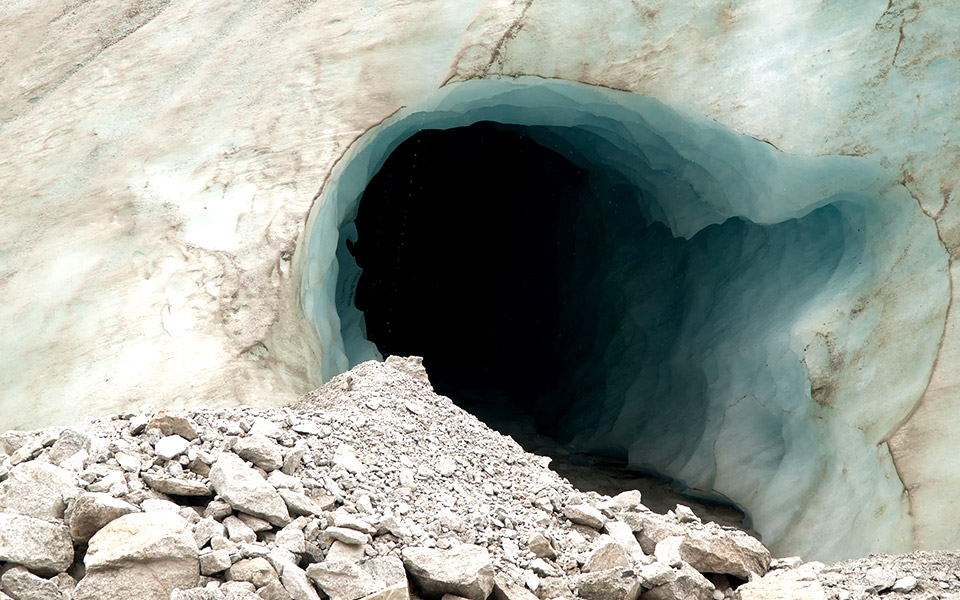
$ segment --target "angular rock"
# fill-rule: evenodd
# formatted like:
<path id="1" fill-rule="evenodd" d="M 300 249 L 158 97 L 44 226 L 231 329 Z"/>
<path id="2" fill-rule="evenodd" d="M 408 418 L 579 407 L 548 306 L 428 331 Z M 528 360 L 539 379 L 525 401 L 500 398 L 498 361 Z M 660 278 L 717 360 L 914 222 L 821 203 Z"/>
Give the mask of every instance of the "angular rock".
<path id="1" fill-rule="evenodd" d="M 623 521 L 615 520 L 606 522 L 605 529 L 609 535 L 624 548 L 631 560 L 639 562 L 644 561 L 646 556 L 640 544 L 637 540 L 630 526 Z"/>
<path id="2" fill-rule="evenodd" d="M 194 526 L 194 538 L 198 548 L 203 548 L 214 536 L 226 536 L 226 530 L 223 524 L 209 517 L 200 520 Z"/>
<path id="3" fill-rule="evenodd" d="M 918 581 L 916 577 L 912 576 L 907 576 L 896 580 L 894 584 L 891 588 L 891 592 L 910 593 L 918 586 Z"/>
<path id="4" fill-rule="evenodd" d="M 279 580 L 279 576 L 273 566 L 265 558 L 257 557 L 256 558 L 244 559 L 233 564 L 226 572 L 226 579 L 233 581 L 244 581 L 252 583 L 255 587 L 259 588 L 264 586 L 273 581 Z"/>
<path id="5" fill-rule="evenodd" d="M 301 516 L 312 516 L 319 515 L 323 512 L 323 508 L 316 502 L 304 493 L 288 489 L 277 489 L 277 491 L 285 503 L 290 514 Z"/>
<path id="6" fill-rule="evenodd" d="M 679 567 L 683 561 L 682 557 L 680 553 L 680 548 L 684 541 L 683 536 L 670 536 L 657 543 L 654 554 L 658 561 L 672 567 Z"/>
<path id="7" fill-rule="evenodd" d="M 141 477 L 146 484 L 152 489 L 163 494 L 195 497 L 200 496 L 212 496 L 213 494 L 209 487 L 202 481 L 178 478 L 173 477 L 163 474 L 160 475 L 147 472 L 142 472 Z"/>
<path id="8" fill-rule="evenodd" d="M 578 596 L 586 600 L 635 600 L 639 597 L 641 590 L 640 581 L 631 569 L 613 568 L 607 570 L 583 574 L 572 579 L 578 591 Z"/>
<path id="9" fill-rule="evenodd" d="M 284 587 L 294 600 L 320 600 L 319 596 L 313 586 L 310 582 L 305 571 L 299 567 L 293 564 L 288 564 L 283 567 L 281 577 L 281 581 Z"/>
<path id="10" fill-rule="evenodd" d="M 70 463 L 70 470 L 76 470 L 72 467 L 82 467 L 82 457 L 88 456 L 92 441 L 91 436 L 74 428 L 67 428 L 62 431 L 50 450 L 43 459 L 55 465 L 64 466 L 63 463 Z M 77 458 L 81 459 L 78 464 Z"/>
<path id="11" fill-rule="evenodd" d="M 537 596 L 522 586 L 514 584 L 501 574 L 497 574 L 494 579 L 494 585 L 493 596 L 494 600 L 538 600 Z"/>
<path id="12" fill-rule="evenodd" d="M 253 469 L 247 466 L 243 460 L 231 452 L 223 452 L 211 468 L 209 477 L 211 484 L 218 494 L 235 509 L 264 519 L 275 525 L 284 526 L 291 520 L 284 501 L 274 488 L 268 483 Z"/>
<path id="13" fill-rule="evenodd" d="M 223 521 L 228 536 L 230 540 L 239 543 L 252 543 L 256 541 L 256 532 L 245 523 L 237 517 L 233 516 L 228 516 Z"/>
<path id="14" fill-rule="evenodd" d="M 879 567 L 870 568 L 865 574 L 866 586 L 866 592 L 878 593 L 892 588 L 896 582 L 896 575 L 892 570 L 877 566 Z"/>
<path id="15" fill-rule="evenodd" d="M 94 535 L 90 540 L 85 558 L 86 574 L 76 588 L 76 600 L 117 600 L 135 598 L 139 600 L 167 600 L 174 588 L 188 589 L 196 586 L 199 580 L 198 550 L 188 522 L 174 512 L 159 511 L 126 515 L 113 520 Z"/>
<path id="16" fill-rule="evenodd" d="M 699 572 L 687 563 L 682 563 L 676 578 L 669 582 L 651 589 L 644 593 L 644 600 L 674 600 L 678 599 L 689 600 L 713 600 L 714 585 Z"/>
<path id="17" fill-rule="evenodd" d="M 538 532 L 531 533 L 527 540 L 526 547 L 539 558 L 554 559 L 557 555 L 549 540 L 545 536 Z"/>
<path id="18" fill-rule="evenodd" d="M 324 532 L 329 538 L 351 545 L 362 545 L 370 542 L 371 538 L 369 534 L 363 533 L 352 529 L 340 527 L 328 527 Z"/>
<path id="19" fill-rule="evenodd" d="M 233 447 L 233 451 L 242 458 L 251 462 L 269 472 L 279 469 L 283 466 L 283 458 L 280 446 L 265 436 L 254 434 L 239 438 Z"/>
<path id="20" fill-rule="evenodd" d="M 737 593 L 741 600 L 826 600 L 834 596 L 829 595 L 826 589 L 816 577 L 809 577 L 794 570 L 774 571 L 761 578 L 757 578 L 737 588 Z"/>
<path id="21" fill-rule="evenodd" d="M 586 573 L 611 569 L 619 567 L 628 568 L 632 566 L 632 561 L 623 547 L 609 536 L 602 536 L 597 543 L 587 558 L 582 568 L 582 572 Z"/>
<path id="22" fill-rule="evenodd" d="M 3 591 L 14 600 L 61 600 L 62 596 L 56 582 L 38 577 L 22 567 L 15 567 L 3 573 L 1 580 Z"/>
<path id="23" fill-rule="evenodd" d="M 374 579 L 356 564 L 348 561 L 328 561 L 310 565 L 306 570 L 307 576 L 311 579 L 333 600 L 357 600 L 381 590 L 382 584 Z"/>
<path id="24" fill-rule="evenodd" d="M 148 429 L 158 429 L 165 436 L 177 435 L 188 440 L 194 440 L 199 436 L 196 427 L 193 421 L 183 414 L 163 409 L 157 412 L 145 427 Z"/>
<path id="25" fill-rule="evenodd" d="M 563 512 L 564 516 L 574 523 L 590 527 L 598 530 L 602 529 L 606 520 L 598 509 L 588 505 L 583 504 L 579 505 L 569 505 L 563 508 Z"/>
<path id="26" fill-rule="evenodd" d="M 21 482 L 13 479 L 9 479 L 0 483 L 0 511 L 18 514 L 44 520 L 55 520 L 63 518 L 66 505 L 61 494 L 44 485 Z"/>
<path id="27" fill-rule="evenodd" d="M 7 513 L 0 513 L 0 561 L 7 561 L 22 565 L 39 574 L 52 575 L 65 571 L 72 564 L 74 557 L 73 542 L 67 527 L 30 517 Z"/>
<path id="28" fill-rule="evenodd" d="M 438 598 L 447 593 L 459 595 L 474 600 L 485 600 L 493 590 L 494 574 L 490 557 L 486 549 L 475 545 L 462 545 L 446 550 L 417 547 L 407 547 L 402 550 L 402 558 L 404 566 L 427 600 Z"/>
<path id="29" fill-rule="evenodd" d="M 113 520 L 122 516 L 139 512 L 137 507 L 127 502 L 114 498 L 108 494 L 97 492 L 86 492 L 77 499 L 71 510 L 69 521 L 70 533 L 75 541 L 81 543 L 88 541 L 96 532 Z"/>
<path id="30" fill-rule="evenodd" d="M 660 586 L 675 580 L 677 577 L 677 572 L 667 564 L 657 561 L 645 566 L 639 568 L 638 575 L 644 588 L 649 589 Z"/>
<path id="31" fill-rule="evenodd" d="M 189 441 L 178 435 L 171 435 L 161 439 L 156 443 L 154 448 L 156 455 L 167 460 L 171 460 L 185 452 L 190 445 Z"/>
<path id="32" fill-rule="evenodd" d="M 686 528 L 679 550 L 681 558 L 700 572 L 705 572 L 732 575 L 745 580 L 751 579 L 750 574 L 764 575 L 768 571 L 771 559 L 770 552 L 756 539 L 742 532 L 725 530 L 715 527 Z"/>
<path id="33" fill-rule="evenodd" d="M 199 558 L 200 570 L 201 575 L 209 576 L 222 572 L 231 567 L 232 563 L 231 554 L 229 550 L 221 549 L 223 550 L 210 550 L 200 554 Z"/>
<path id="34" fill-rule="evenodd" d="M 11 469 L 7 481 L 15 481 L 20 483 L 45 486 L 57 493 L 66 501 L 76 498 L 83 491 L 79 485 L 76 473 L 58 466 L 39 461 L 30 461 L 18 465 Z"/>

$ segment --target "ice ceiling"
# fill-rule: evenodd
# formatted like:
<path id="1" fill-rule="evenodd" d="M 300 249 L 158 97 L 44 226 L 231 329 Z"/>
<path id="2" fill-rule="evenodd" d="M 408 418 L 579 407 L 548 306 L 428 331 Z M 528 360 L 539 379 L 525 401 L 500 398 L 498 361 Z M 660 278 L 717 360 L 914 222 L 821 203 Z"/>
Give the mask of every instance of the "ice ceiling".
<path id="1" fill-rule="evenodd" d="M 632 465 L 665 475 L 702 494 L 723 496 L 746 510 L 766 543 L 777 552 L 830 558 L 910 547 L 909 505 L 885 441 L 923 394 L 943 329 L 929 315 L 943 310 L 948 290 L 927 266 L 945 254 L 928 227 L 881 168 L 857 157 L 797 157 L 642 96 L 554 80 L 520 79 L 474 81 L 448 86 L 418 106 L 402 110 L 357 141 L 328 180 L 311 213 L 300 267 L 302 307 L 325 379 L 382 352 L 423 354 L 443 393 L 497 390 L 533 411 L 542 427 L 583 450 L 627 458 Z M 907 351 L 892 344 L 888 333 L 908 328 L 917 334 Z M 914 290 L 895 296 L 884 291 L 892 284 Z"/>

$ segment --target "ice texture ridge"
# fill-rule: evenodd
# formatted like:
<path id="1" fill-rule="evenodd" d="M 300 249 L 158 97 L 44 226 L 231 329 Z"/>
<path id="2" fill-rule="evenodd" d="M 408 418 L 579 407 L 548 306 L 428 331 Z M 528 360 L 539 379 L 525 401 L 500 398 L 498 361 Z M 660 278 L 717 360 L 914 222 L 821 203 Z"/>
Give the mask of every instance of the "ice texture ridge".
<path id="1" fill-rule="evenodd" d="M 858 157 L 797 157 L 703 119 L 679 112 L 652 98 L 556 80 L 520 78 L 452 83 L 418 105 L 403 109 L 359 139 L 340 161 L 315 202 L 295 264 L 308 339 L 324 380 L 378 354 L 352 301 L 360 273 L 344 245 L 357 234 L 353 222 L 365 186 L 399 144 L 423 129 L 453 129 L 485 121 L 520 130 L 590 173 L 581 204 L 583 236 L 605 244 L 571 269 L 567 289 L 593 291 L 589 305 L 572 300 L 564 325 L 578 342 L 563 362 L 556 395 L 543 395 L 543 412 L 565 439 L 585 451 L 627 457 L 632 465 L 660 473 L 701 494 L 721 496 L 744 508 L 773 552 L 828 559 L 910 549 L 912 527 L 907 498 L 886 442 L 924 393 L 936 357 L 948 300 L 947 256 L 931 223 L 880 165 Z"/>

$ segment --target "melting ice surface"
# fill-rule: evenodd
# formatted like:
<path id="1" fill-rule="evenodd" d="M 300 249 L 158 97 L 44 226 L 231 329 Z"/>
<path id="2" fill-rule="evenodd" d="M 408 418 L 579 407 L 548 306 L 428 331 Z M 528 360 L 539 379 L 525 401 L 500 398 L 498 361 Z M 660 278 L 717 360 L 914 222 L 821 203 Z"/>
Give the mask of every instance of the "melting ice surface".
<path id="1" fill-rule="evenodd" d="M 400 143 L 423 129 L 451 129 L 488 121 L 519 130 L 590 173 L 578 223 L 584 244 L 596 246 L 570 275 L 566 290 L 590 290 L 589 300 L 571 300 L 565 326 L 577 341 L 558 367 L 557 393 L 540 398 L 542 411 L 557 415 L 552 427 L 581 450 L 627 458 L 633 466 L 658 472 L 706 495 L 721 495 L 748 511 L 755 528 L 775 553 L 826 559 L 910 549 L 910 507 L 883 439 L 908 413 L 923 392 L 943 326 L 930 316 L 942 313 L 948 290 L 929 265 L 941 268 L 946 258 L 926 222 L 880 168 L 857 157 L 794 157 L 707 120 L 686 115 L 649 98 L 560 81 L 522 78 L 465 82 L 448 86 L 416 107 L 403 110 L 361 138 L 344 157 L 318 199 L 310 219 L 302 268 L 302 308 L 315 336 L 312 342 L 326 379 L 378 354 L 352 301 L 360 273 L 344 244 L 357 235 L 353 220 L 366 185 Z M 895 341 L 884 336 L 884 319 L 914 330 L 916 365 L 898 365 Z M 897 299 L 882 292 L 896 286 L 904 290 Z M 924 299 L 908 311 L 913 294 Z"/>

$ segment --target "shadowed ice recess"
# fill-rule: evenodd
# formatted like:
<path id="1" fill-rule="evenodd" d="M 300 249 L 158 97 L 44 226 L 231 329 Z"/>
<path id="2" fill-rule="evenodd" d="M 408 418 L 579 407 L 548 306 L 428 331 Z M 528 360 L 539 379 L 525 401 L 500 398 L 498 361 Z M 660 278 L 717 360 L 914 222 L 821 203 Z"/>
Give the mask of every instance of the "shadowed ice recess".
<path id="1" fill-rule="evenodd" d="M 774 553 L 828 559 L 910 549 L 909 503 L 884 440 L 909 413 L 925 389 L 943 327 L 931 315 L 943 313 L 948 291 L 929 266 L 947 260 L 930 223 L 881 167 L 858 157 L 794 157 L 710 121 L 676 111 L 651 98 L 561 81 L 523 78 L 450 84 L 419 105 L 402 110 L 355 142 L 326 183 L 309 218 L 300 268 L 302 310 L 324 380 L 382 354 L 421 354 L 441 394 L 498 393 L 532 413 L 541 429 L 582 451 L 615 457 L 682 483 L 695 493 L 722 497 L 743 508 Z M 902 367 L 896 341 L 883 336 L 889 319 L 915 323 L 909 370 Z"/>

